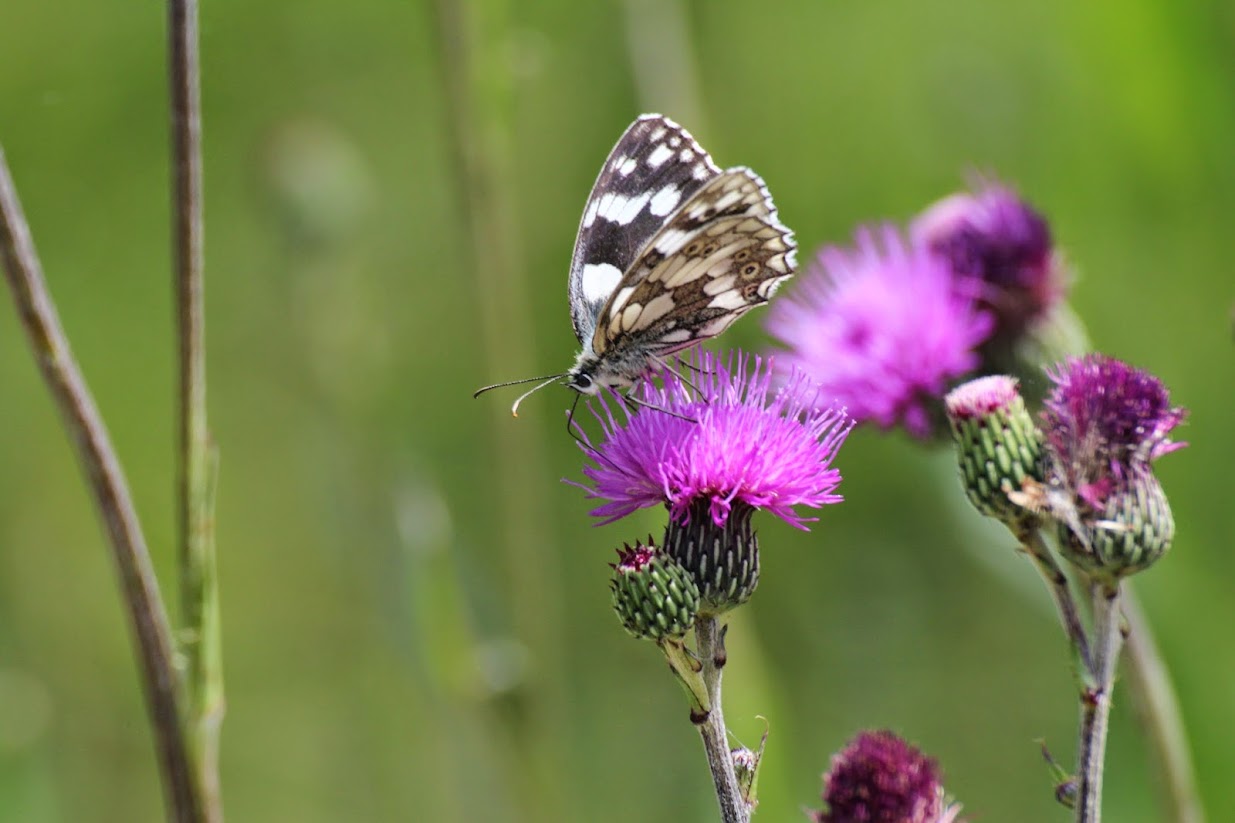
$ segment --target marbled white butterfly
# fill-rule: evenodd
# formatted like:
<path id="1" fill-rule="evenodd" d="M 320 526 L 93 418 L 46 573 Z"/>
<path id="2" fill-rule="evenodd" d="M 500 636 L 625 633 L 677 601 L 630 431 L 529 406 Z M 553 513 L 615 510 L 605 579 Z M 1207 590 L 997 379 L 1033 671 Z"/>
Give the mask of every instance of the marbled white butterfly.
<path id="1" fill-rule="evenodd" d="M 749 309 L 767 302 L 777 287 L 794 273 L 796 248 L 791 231 L 781 224 L 764 181 L 746 166 L 721 170 L 687 131 L 665 116 L 649 113 L 632 122 L 610 153 L 587 200 L 574 248 L 568 290 L 573 329 L 583 348 L 569 372 L 497 384 L 477 390 L 476 396 L 493 388 L 543 380 L 513 403 L 512 414 L 527 396 L 559 379 L 581 394 L 594 395 L 603 387 L 623 388 L 667 365 L 666 357 L 719 334 Z"/>

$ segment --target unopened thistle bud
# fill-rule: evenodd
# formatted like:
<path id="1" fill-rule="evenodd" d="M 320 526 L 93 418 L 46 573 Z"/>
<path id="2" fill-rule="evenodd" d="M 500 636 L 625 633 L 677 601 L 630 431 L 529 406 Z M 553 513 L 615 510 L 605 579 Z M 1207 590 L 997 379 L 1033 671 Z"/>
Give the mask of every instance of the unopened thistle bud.
<path id="1" fill-rule="evenodd" d="M 1047 400 L 1043 416 L 1048 458 L 1048 509 L 1059 523 L 1061 551 L 1067 559 L 1093 576 L 1117 578 L 1146 568 L 1166 552 L 1174 535 L 1174 523 L 1168 501 L 1152 470 L 1152 461 L 1185 445 L 1171 440 L 1168 434 L 1186 417 L 1185 409 L 1170 406 L 1168 391 L 1156 377 L 1104 355 L 1095 354 L 1066 361 L 1048 374 L 1056 385 Z"/>
<path id="2" fill-rule="evenodd" d="M 625 629 L 635 637 L 656 640 L 681 637 L 692 627 L 699 608 L 699 591 L 691 576 L 677 562 L 654 546 L 639 544 L 618 550 L 619 562 L 613 565 L 614 573 L 611 583 L 613 606 Z"/>
<path id="3" fill-rule="evenodd" d="M 1043 474 L 1042 437 L 1026 408 L 1014 378 L 996 375 L 973 380 L 954 389 L 945 399 L 945 407 L 956 443 L 961 479 L 970 500 L 979 511 L 1002 522 L 1015 532 L 1033 526 L 1038 516 L 1009 499 L 1009 493 L 1021 492 L 1027 481 L 1041 481 Z"/>

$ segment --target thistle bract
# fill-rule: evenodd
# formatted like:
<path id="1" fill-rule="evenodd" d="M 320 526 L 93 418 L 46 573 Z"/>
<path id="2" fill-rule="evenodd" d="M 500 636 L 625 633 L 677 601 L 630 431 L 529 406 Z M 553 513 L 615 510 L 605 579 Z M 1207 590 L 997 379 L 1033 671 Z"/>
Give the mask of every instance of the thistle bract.
<path id="1" fill-rule="evenodd" d="M 655 640 L 683 637 L 692 627 L 699 608 L 699 591 L 692 578 L 678 563 L 652 545 L 639 544 L 618 551 L 619 561 L 613 565 L 614 573 L 611 582 L 613 606 L 624 628 L 635 637 Z"/>
<path id="2" fill-rule="evenodd" d="M 945 406 L 956 444 L 961 480 L 969 499 L 979 511 L 1002 522 L 1016 532 L 1032 527 L 1039 516 L 1009 498 L 1009 493 L 1021 492 L 1029 481 L 1041 482 L 1043 475 L 1042 437 L 1026 408 L 1014 378 L 997 375 L 969 381 L 950 392 L 945 399 Z"/>

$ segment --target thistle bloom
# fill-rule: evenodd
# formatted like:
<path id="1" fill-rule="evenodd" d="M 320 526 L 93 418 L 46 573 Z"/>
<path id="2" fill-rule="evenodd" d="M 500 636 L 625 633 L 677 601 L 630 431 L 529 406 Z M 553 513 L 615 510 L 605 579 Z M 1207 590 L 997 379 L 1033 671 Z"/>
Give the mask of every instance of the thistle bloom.
<path id="1" fill-rule="evenodd" d="M 831 767 L 824 777 L 825 786 L 823 797 L 826 809 L 811 816 L 816 823 L 947 823 L 956 819 L 960 807 L 946 805 L 936 762 L 891 732 L 861 732 L 839 753 L 834 755 Z"/>
<path id="2" fill-rule="evenodd" d="M 933 432 L 938 401 L 951 384 L 980 364 L 977 349 L 992 332 L 992 319 L 974 304 L 981 285 L 971 278 L 956 277 L 944 261 L 921 246 L 907 245 L 892 226 L 885 226 L 877 231 L 859 230 L 854 249 L 824 248 L 813 265 L 799 276 L 795 291 L 772 304 L 766 323 L 769 332 L 789 349 L 778 365 L 799 368 L 821 386 L 821 396 L 842 404 L 857 422 L 872 421 L 887 429 L 902 424 L 914 436 L 925 437 Z"/>
<path id="3" fill-rule="evenodd" d="M 664 504 L 670 512 L 663 550 L 689 572 L 700 588 L 700 615 L 716 615 L 749 600 L 759 580 L 758 542 L 750 520 L 755 510 L 764 510 L 803 530 L 808 519 L 797 512 L 796 506 L 820 507 L 843 499 L 835 493 L 842 476 L 831 464 L 853 424 L 841 410 L 816 408 L 816 392 L 801 374 L 791 375 L 785 385 L 773 391 L 771 363 L 739 354 L 724 360 L 705 352 L 692 361 L 698 372 L 690 381 L 671 373 L 665 375 L 663 389 L 646 382 L 641 388 L 642 408 L 619 421 L 604 398 L 593 412 L 601 424 L 605 439 L 595 446 L 580 431 L 581 445 L 595 463 L 583 469 L 592 486 L 581 485 L 592 497 L 609 501 L 591 512 L 606 524 L 644 507 Z"/>
<path id="4" fill-rule="evenodd" d="M 1061 301 L 1066 290 L 1062 267 L 1054 250 L 1049 226 L 1043 217 L 1010 189 L 997 183 L 987 183 L 974 193 L 955 194 L 936 202 L 913 221 L 909 230 L 914 242 L 927 248 L 947 263 L 956 277 L 975 279 L 981 283 L 981 304 L 991 311 L 996 321 L 995 337 L 1015 337 L 1049 312 Z"/>
<path id="5" fill-rule="evenodd" d="M 1047 373 L 1055 385 L 1042 412 L 1049 460 L 1048 482 L 1066 498 L 1055 503 L 1054 512 L 1060 520 L 1065 554 L 1083 569 L 1119 576 L 1148 566 L 1169 548 L 1174 529 L 1170 508 L 1150 466 L 1154 460 L 1187 444 L 1170 440 L 1170 432 L 1185 419 L 1186 410 L 1171 406 L 1167 389 L 1156 377 L 1100 353 L 1068 360 Z"/>
<path id="6" fill-rule="evenodd" d="M 580 430 L 581 446 L 596 463 L 583 469 L 592 486 L 583 486 L 591 497 L 608 501 L 591 512 L 607 524 L 645 507 L 666 504 L 674 520 L 685 523 L 700 502 L 714 525 L 723 528 L 738 505 L 769 512 L 800 529 L 809 520 L 796 513 L 796 506 L 820 507 L 843 499 L 835 493 L 842 476 L 831 464 L 852 425 L 841 410 L 813 408 L 814 395 L 803 375 L 793 375 L 781 389 L 773 391 L 770 362 L 740 354 L 724 359 L 705 351 L 691 362 L 698 372 L 688 380 L 668 373 L 662 389 L 646 382 L 641 389 L 642 408 L 620 422 L 604 398 L 593 411 L 604 431 L 603 442 L 594 446 Z"/>

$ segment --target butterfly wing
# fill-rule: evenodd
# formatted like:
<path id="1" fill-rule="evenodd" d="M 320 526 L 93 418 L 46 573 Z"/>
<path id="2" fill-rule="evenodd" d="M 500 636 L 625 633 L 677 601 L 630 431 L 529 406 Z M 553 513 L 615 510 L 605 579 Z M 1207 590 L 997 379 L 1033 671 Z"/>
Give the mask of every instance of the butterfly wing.
<path id="1" fill-rule="evenodd" d="M 581 344 L 593 339 L 600 313 L 641 252 L 681 202 L 688 202 L 709 180 L 719 174 L 719 168 L 686 130 L 662 115 L 648 114 L 635 120 L 618 141 L 605 162 L 585 206 L 574 249 L 568 287 L 573 329 Z"/>
<path id="2" fill-rule="evenodd" d="M 796 248 L 791 231 L 780 223 L 769 193 L 760 177 L 745 167 L 737 167 L 713 176 L 679 207 L 676 213 L 649 239 L 602 309 L 592 339 L 593 351 L 611 361 L 624 360 L 623 354 L 643 352 L 658 357 L 717 335 L 748 310 L 768 301 L 777 287 L 794 273 Z"/>

